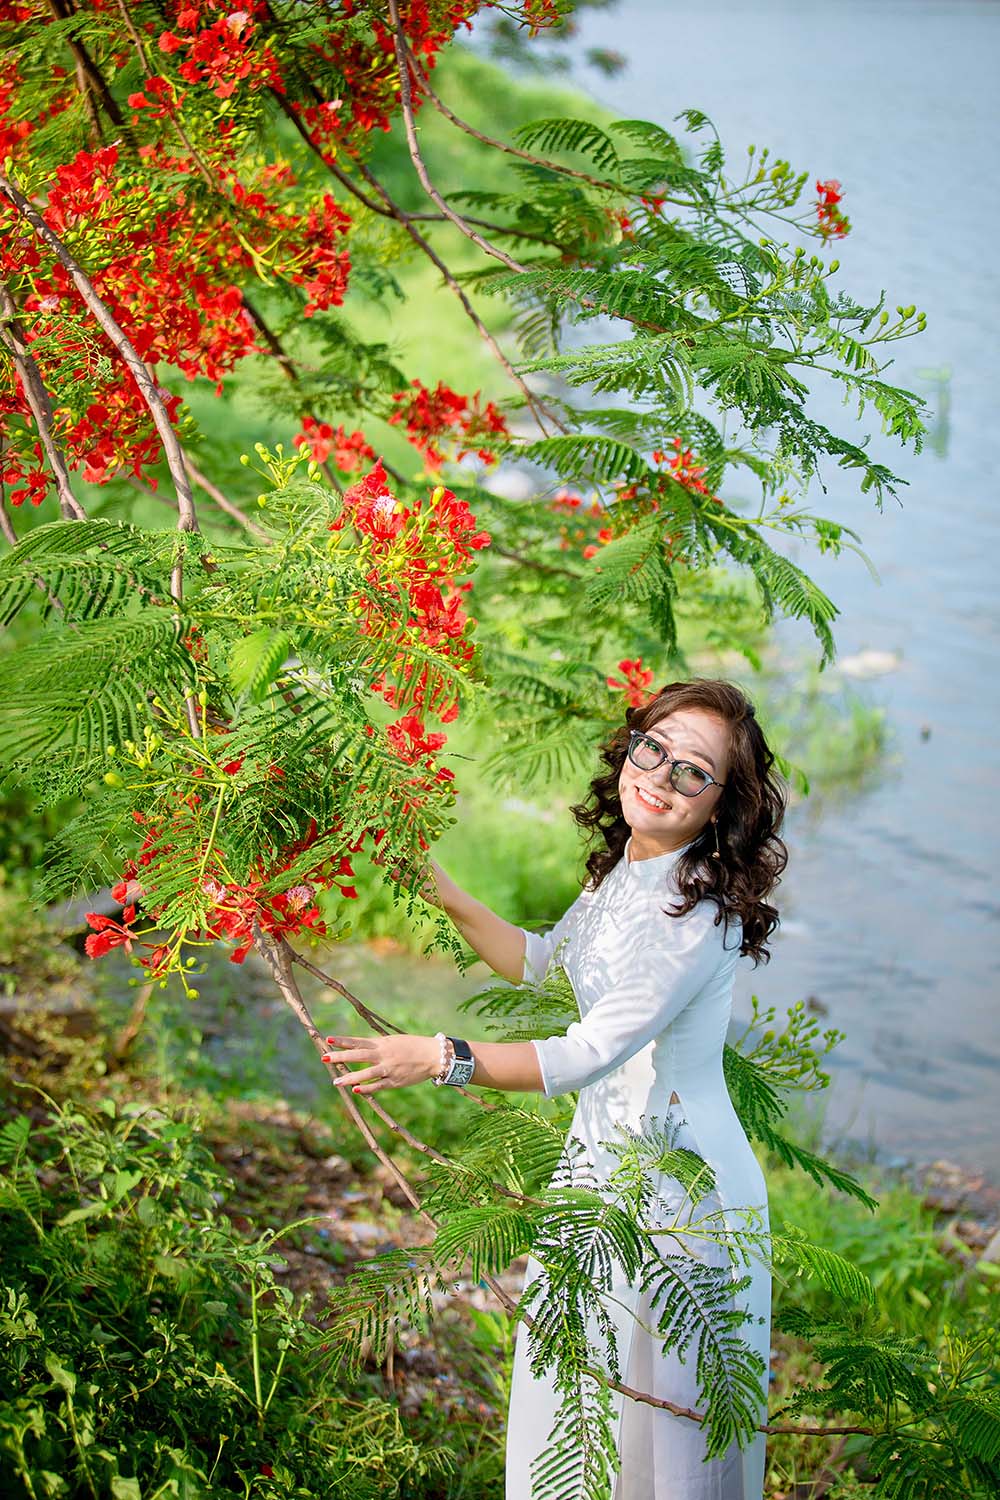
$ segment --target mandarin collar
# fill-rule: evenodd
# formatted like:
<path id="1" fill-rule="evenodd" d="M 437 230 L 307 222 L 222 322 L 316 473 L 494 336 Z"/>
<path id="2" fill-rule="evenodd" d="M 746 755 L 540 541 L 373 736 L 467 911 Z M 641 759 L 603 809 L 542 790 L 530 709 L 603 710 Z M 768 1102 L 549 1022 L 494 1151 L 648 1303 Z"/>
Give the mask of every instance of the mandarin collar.
<path id="1" fill-rule="evenodd" d="M 659 886 L 672 871 L 680 856 L 696 842 L 698 838 L 692 839 L 677 849 L 647 859 L 632 861 L 630 857 L 633 839 L 631 833 L 624 848 L 621 862 L 624 868 L 624 878 L 631 883 L 641 886 Z"/>

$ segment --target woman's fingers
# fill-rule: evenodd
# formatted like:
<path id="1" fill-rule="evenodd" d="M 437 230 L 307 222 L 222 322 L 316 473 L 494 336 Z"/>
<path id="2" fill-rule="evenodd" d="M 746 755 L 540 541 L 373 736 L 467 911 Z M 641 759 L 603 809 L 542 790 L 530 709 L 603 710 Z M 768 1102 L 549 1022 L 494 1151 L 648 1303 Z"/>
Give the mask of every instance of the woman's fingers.
<path id="1" fill-rule="evenodd" d="M 357 1088 L 360 1083 L 369 1083 L 377 1081 L 385 1081 L 385 1073 L 383 1067 L 376 1063 L 371 1066 L 343 1074 L 335 1080 L 335 1086 L 341 1087 L 346 1086 Z"/>
<path id="2" fill-rule="evenodd" d="M 437 1038 L 399 1034 L 364 1038 L 328 1037 L 327 1044 L 332 1049 L 322 1054 L 324 1063 L 340 1066 L 343 1070 L 334 1081 L 338 1087 L 348 1086 L 360 1094 L 372 1093 L 381 1088 L 397 1088 L 424 1081 L 434 1076 L 440 1065 Z"/>

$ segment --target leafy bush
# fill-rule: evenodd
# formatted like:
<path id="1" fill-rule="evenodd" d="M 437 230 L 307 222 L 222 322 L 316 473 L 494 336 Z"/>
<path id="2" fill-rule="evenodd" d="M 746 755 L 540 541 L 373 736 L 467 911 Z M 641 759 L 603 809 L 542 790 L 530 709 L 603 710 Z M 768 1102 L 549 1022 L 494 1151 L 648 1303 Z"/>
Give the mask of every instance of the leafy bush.
<path id="1" fill-rule="evenodd" d="M 0 1492 L 11 1500 L 83 1496 L 130 1500 L 153 1496 L 326 1496 L 347 1488 L 354 1497 L 448 1495 L 457 1431 L 434 1430 L 422 1444 L 412 1423 L 404 1430 L 397 1407 L 370 1385 L 335 1383 L 323 1354 L 324 1335 L 275 1276 L 280 1232 L 265 1232 L 252 1244 L 240 1237 L 221 1209 L 228 1184 L 198 1139 L 195 1124 L 138 1105 L 119 1110 L 109 1099 L 93 1111 L 51 1103 L 39 1120 L 19 1114 L 0 1130 L 0 1230 L 5 1248 L 0 1302 Z"/>

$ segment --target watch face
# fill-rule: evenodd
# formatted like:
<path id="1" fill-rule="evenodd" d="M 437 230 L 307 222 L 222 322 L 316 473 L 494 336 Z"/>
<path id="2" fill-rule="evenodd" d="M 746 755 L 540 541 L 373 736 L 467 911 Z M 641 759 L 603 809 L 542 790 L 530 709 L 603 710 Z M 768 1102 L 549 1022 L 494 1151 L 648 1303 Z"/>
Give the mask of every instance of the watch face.
<path id="1" fill-rule="evenodd" d="M 454 1086 L 462 1086 L 469 1082 L 474 1072 L 474 1061 L 456 1058 L 448 1082 Z"/>

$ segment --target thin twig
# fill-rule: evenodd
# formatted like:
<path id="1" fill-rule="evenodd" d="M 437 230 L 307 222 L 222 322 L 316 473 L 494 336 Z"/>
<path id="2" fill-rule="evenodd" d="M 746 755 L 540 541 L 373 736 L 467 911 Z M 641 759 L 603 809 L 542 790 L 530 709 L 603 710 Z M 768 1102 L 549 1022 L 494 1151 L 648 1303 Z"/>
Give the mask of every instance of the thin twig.
<path id="1" fill-rule="evenodd" d="M 503 368 L 509 379 L 521 392 L 543 434 L 547 433 L 546 420 L 561 425 L 551 414 L 546 412 L 524 380 L 518 373 L 474 308 L 464 290 L 442 259 L 416 227 L 415 221 L 421 216 L 411 215 L 396 203 L 385 188 L 362 162 L 356 162 L 357 169 L 369 187 L 382 201 L 381 205 L 362 190 L 346 172 L 325 156 L 312 138 L 307 128 L 290 102 L 279 94 L 273 93 L 278 106 L 293 124 L 304 142 L 317 156 L 346 191 L 371 212 L 398 222 L 418 249 L 427 257 L 440 273 L 445 283 L 457 298 L 480 337 Z"/>
<path id="2" fill-rule="evenodd" d="M 415 123 L 410 78 L 410 66 L 407 56 L 405 37 L 400 18 L 397 0 L 387 0 L 393 31 L 393 40 L 400 86 L 400 102 L 409 152 L 420 183 L 429 197 L 453 224 L 485 253 L 496 259 L 516 273 L 524 273 L 527 268 L 482 237 L 459 215 L 452 209 L 433 185 L 420 152 Z"/>
<path id="3" fill-rule="evenodd" d="M 99 69 L 91 57 L 84 43 L 67 30 L 64 34 L 65 40 L 76 62 L 78 69 L 86 78 L 93 89 L 96 99 L 117 128 L 130 140 L 131 134 L 120 109 Z M 48 0 L 48 7 L 54 19 L 67 21 L 72 15 L 72 9 L 65 4 L 65 0 Z"/>
<path id="4" fill-rule="evenodd" d="M 73 494 L 66 460 L 55 433 L 55 422 L 52 402 L 18 316 L 18 310 L 7 284 L 0 280 L 0 339 L 9 351 L 33 417 L 55 481 L 60 508 L 64 519 L 85 519 L 85 512 Z"/>
<path id="5" fill-rule="evenodd" d="M 300 966 L 327 987 L 343 997 L 373 1030 L 383 1035 L 393 1033 L 402 1034 L 404 1029 L 397 1026 L 371 1009 L 357 997 L 340 981 L 312 963 L 297 951 L 289 947 L 289 956 L 292 962 Z"/>
<path id="6" fill-rule="evenodd" d="M 382 1035 L 403 1034 L 404 1030 L 371 1009 L 348 989 L 343 983 L 315 965 L 289 946 L 288 951 L 290 959 L 311 974 L 326 986 L 342 996 L 375 1031 Z M 494 1108 L 487 1101 L 463 1087 L 451 1086 L 459 1093 L 487 1110 Z M 385 1116 L 386 1122 L 391 1123 L 393 1129 L 398 1129 L 415 1149 L 430 1154 L 431 1148 L 422 1145 L 403 1131 L 403 1127 L 398 1127 Z"/>
<path id="7" fill-rule="evenodd" d="M 281 995 L 309 1036 L 321 1059 L 327 1048 L 313 1020 L 292 973 L 289 950 L 283 940 L 275 941 L 255 924 L 254 946 L 266 964 Z M 403 1173 L 377 1140 L 367 1122 L 361 1115 L 354 1101 L 345 1089 L 337 1088 L 347 1112 L 370 1148 L 391 1173 L 412 1207 L 433 1225 L 433 1221 L 422 1208 L 417 1194 Z M 325 1063 L 324 1066 L 332 1079 L 350 1071 L 344 1064 Z"/>
<path id="8" fill-rule="evenodd" d="M 467 295 L 453 274 L 425 237 L 415 227 L 410 216 L 396 204 L 387 191 L 362 162 L 357 162 L 358 170 L 372 188 L 381 195 L 413 242 L 439 271 L 446 284 L 457 298 L 482 339 L 504 369 L 510 380 L 520 390 L 541 432 L 548 436 L 547 421 L 562 428 L 558 419 L 545 408 L 507 357 L 473 306 Z"/>
<path id="9" fill-rule="evenodd" d="M 429 98 L 433 106 L 447 119 L 460 130 L 489 147 L 560 175 L 575 178 L 597 188 L 622 194 L 623 186 L 610 180 L 598 178 L 578 169 L 533 154 L 485 134 L 459 117 L 445 104 L 432 87 L 426 74 L 418 69 L 417 61 L 404 35 L 406 50 L 418 78 L 421 91 Z"/>
<path id="10" fill-rule="evenodd" d="M 270 545 L 271 539 L 267 532 L 230 501 L 216 484 L 199 470 L 186 452 L 184 458 L 185 468 L 193 483 L 197 485 L 220 510 L 237 522 L 258 539 Z"/>

